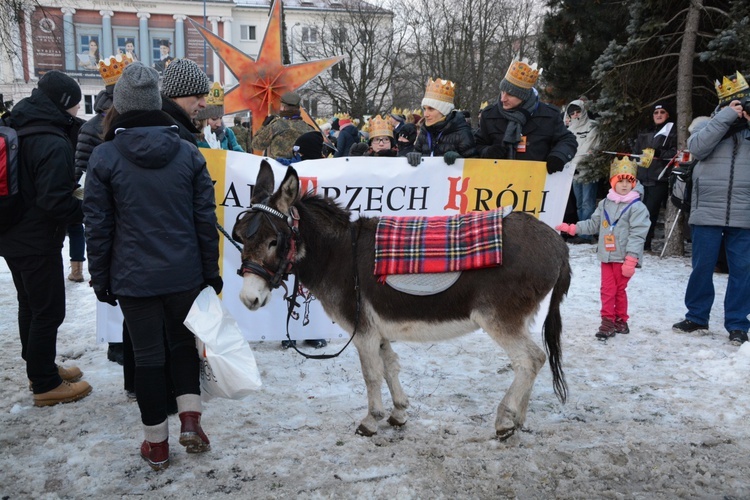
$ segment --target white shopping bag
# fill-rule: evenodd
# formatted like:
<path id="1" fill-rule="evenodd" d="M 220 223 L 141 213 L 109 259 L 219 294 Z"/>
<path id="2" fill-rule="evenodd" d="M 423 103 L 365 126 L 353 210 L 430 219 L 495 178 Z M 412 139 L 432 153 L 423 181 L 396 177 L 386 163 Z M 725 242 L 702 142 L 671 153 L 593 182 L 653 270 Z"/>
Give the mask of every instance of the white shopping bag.
<path id="1" fill-rule="evenodd" d="M 245 398 L 261 386 L 260 377 L 252 351 L 248 343 L 243 337 L 237 323 L 224 306 L 211 286 L 203 289 L 195 300 L 186 318 L 184 323 L 196 336 L 197 347 L 201 363 L 201 391 L 203 400 L 209 400 L 216 397 L 239 400 Z"/>

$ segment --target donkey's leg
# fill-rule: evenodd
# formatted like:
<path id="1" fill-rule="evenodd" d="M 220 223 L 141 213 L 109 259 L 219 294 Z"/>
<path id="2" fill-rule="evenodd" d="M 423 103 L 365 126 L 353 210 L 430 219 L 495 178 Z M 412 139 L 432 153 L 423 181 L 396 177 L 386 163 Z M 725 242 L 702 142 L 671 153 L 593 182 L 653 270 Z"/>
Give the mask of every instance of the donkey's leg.
<path id="1" fill-rule="evenodd" d="M 482 326 L 501 346 L 509 356 L 514 376 L 512 384 L 498 406 L 495 424 L 497 437 L 502 440 L 509 438 L 524 423 L 530 396 L 537 375 L 545 361 L 546 357 L 543 351 L 531 340 L 526 321 L 519 323 L 483 324 Z"/>
<path id="2" fill-rule="evenodd" d="M 357 333 L 354 338 L 361 364 L 362 372 L 365 382 L 368 400 L 368 413 L 358 426 L 356 433 L 366 436 L 371 436 L 377 433 L 377 421 L 382 420 L 385 415 L 383 407 L 381 389 L 383 379 L 384 367 L 379 351 L 382 340 L 378 334 L 371 331 Z"/>
<path id="3" fill-rule="evenodd" d="M 394 407 L 392 412 L 387 422 L 393 426 L 402 426 L 407 422 L 406 410 L 409 404 L 408 398 L 404 392 L 399 379 L 400 367 L 399 358 L 396 352 L 392 349 L 390 341 L 383 339 L 380 345 L 380 353 L 384 366 L 384 376 L 389 389 Z"/>

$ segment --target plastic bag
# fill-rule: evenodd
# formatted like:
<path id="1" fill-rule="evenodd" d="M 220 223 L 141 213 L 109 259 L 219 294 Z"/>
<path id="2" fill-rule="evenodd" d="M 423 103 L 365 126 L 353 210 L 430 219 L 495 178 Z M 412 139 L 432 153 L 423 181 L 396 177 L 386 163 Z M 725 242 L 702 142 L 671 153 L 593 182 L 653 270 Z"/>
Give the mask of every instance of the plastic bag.
<path id="1" fill-rule="evenodd" d="M 203 289 L 195 300 L 183 324 L 196 335 L 196 342 L 201 364 L 201 387 L 202 399 L 206 401 L 217 397 L 238 400 L 245 398 L 262 385 L 253 353 L 248 343 L 243 337 L 235 320 L 223 305 L 211 286 Z"/>

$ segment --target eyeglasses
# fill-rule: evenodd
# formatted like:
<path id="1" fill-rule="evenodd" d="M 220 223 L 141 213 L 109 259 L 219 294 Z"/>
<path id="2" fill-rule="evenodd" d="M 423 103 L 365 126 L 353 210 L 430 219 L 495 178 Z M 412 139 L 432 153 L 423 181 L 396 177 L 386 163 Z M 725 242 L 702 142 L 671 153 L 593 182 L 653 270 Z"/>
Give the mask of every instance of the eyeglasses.
<path id="1" fill-rule="evenodd" d="M 666 110 L 660 109 L 658 109 L 653 112 L 654 115 L 667 114 L 668 114 Z"/>
<path id="2" fill-rule="evenodd" d="M 376 137 L 378 138 L 373 138 L 372 141 L 374 143 L 386 143 L 390 142 L 390 138 L 386 137 Z"/>

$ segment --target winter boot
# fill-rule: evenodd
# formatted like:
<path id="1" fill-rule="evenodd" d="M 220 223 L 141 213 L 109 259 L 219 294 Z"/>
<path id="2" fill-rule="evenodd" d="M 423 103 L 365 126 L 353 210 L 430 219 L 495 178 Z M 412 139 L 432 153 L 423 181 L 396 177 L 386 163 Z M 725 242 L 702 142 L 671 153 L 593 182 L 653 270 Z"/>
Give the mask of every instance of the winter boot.
<path id="1" fill-rule="evenodd" d="M 630 332 L 629 327 L 626 321 L 623 320 L 618 318 L 614 321 L 615 327 L 615 332 L 618 334 L 629 334 Z"/>
<path id="2" fill-rule="evenodd" d="M 64 379 L 59 386 L 47 392 L 33 395 L 34 405 L 38 407 L 47 406 L 52 406 L 61 403 L 67 403 L 77 401 L 85 397 L 91 393 L 92 388 L 86 381 L 74 382 L 69 382 Z"/>
<path id="3" fill-rule="evenodd" d="M 615 324 L 614 321 L 608 318 L 602 318 L 602 322 L 597 333 L 595 335 L 598 339 L 605 340 L 609 338 L 614 337 L 616 334 Z"/>
<path id="4" fill-rule="evenodd" d="M 77 261 L 71 261 L 71 272 L 68 276 L 67 279 L 71 281 L 79 283 L 84 282 L 83 269 L 83 262 Z"/>
<path id="5" fill-rule="evenodd" d="M 146 461 L 153 470 L 157 471 L 166 469 L 169 465 L 168 422 L 166 419 L 163 423 L 152 426 L 144 425 L 144 433 L 145 439 L 140 448 L 141 457 Z"/>
<path id="6" fill-rule="evenodd" d="M 58 373 L 62 380 L 69 382 L 75 382 L 79 381 L 82 377 L 83 373 L 78 367 L 72 366 L 68 368 L 58 365 L 57 366 Z M 33 390 L 32 382 L 30 379 L 28 387 L 30 391 Z"/>
<path id="7" fill-rule="evenodd" d="M 210 442 L 200 425 L 201 415 L 201 404 L 200 395 L 188 394 L 177 397 L 177 402 L 181 424 L 181 429 L 179 441 L 181 445 L 185 446 L 188 453 L 202 453 L 210 450 Z"/>

